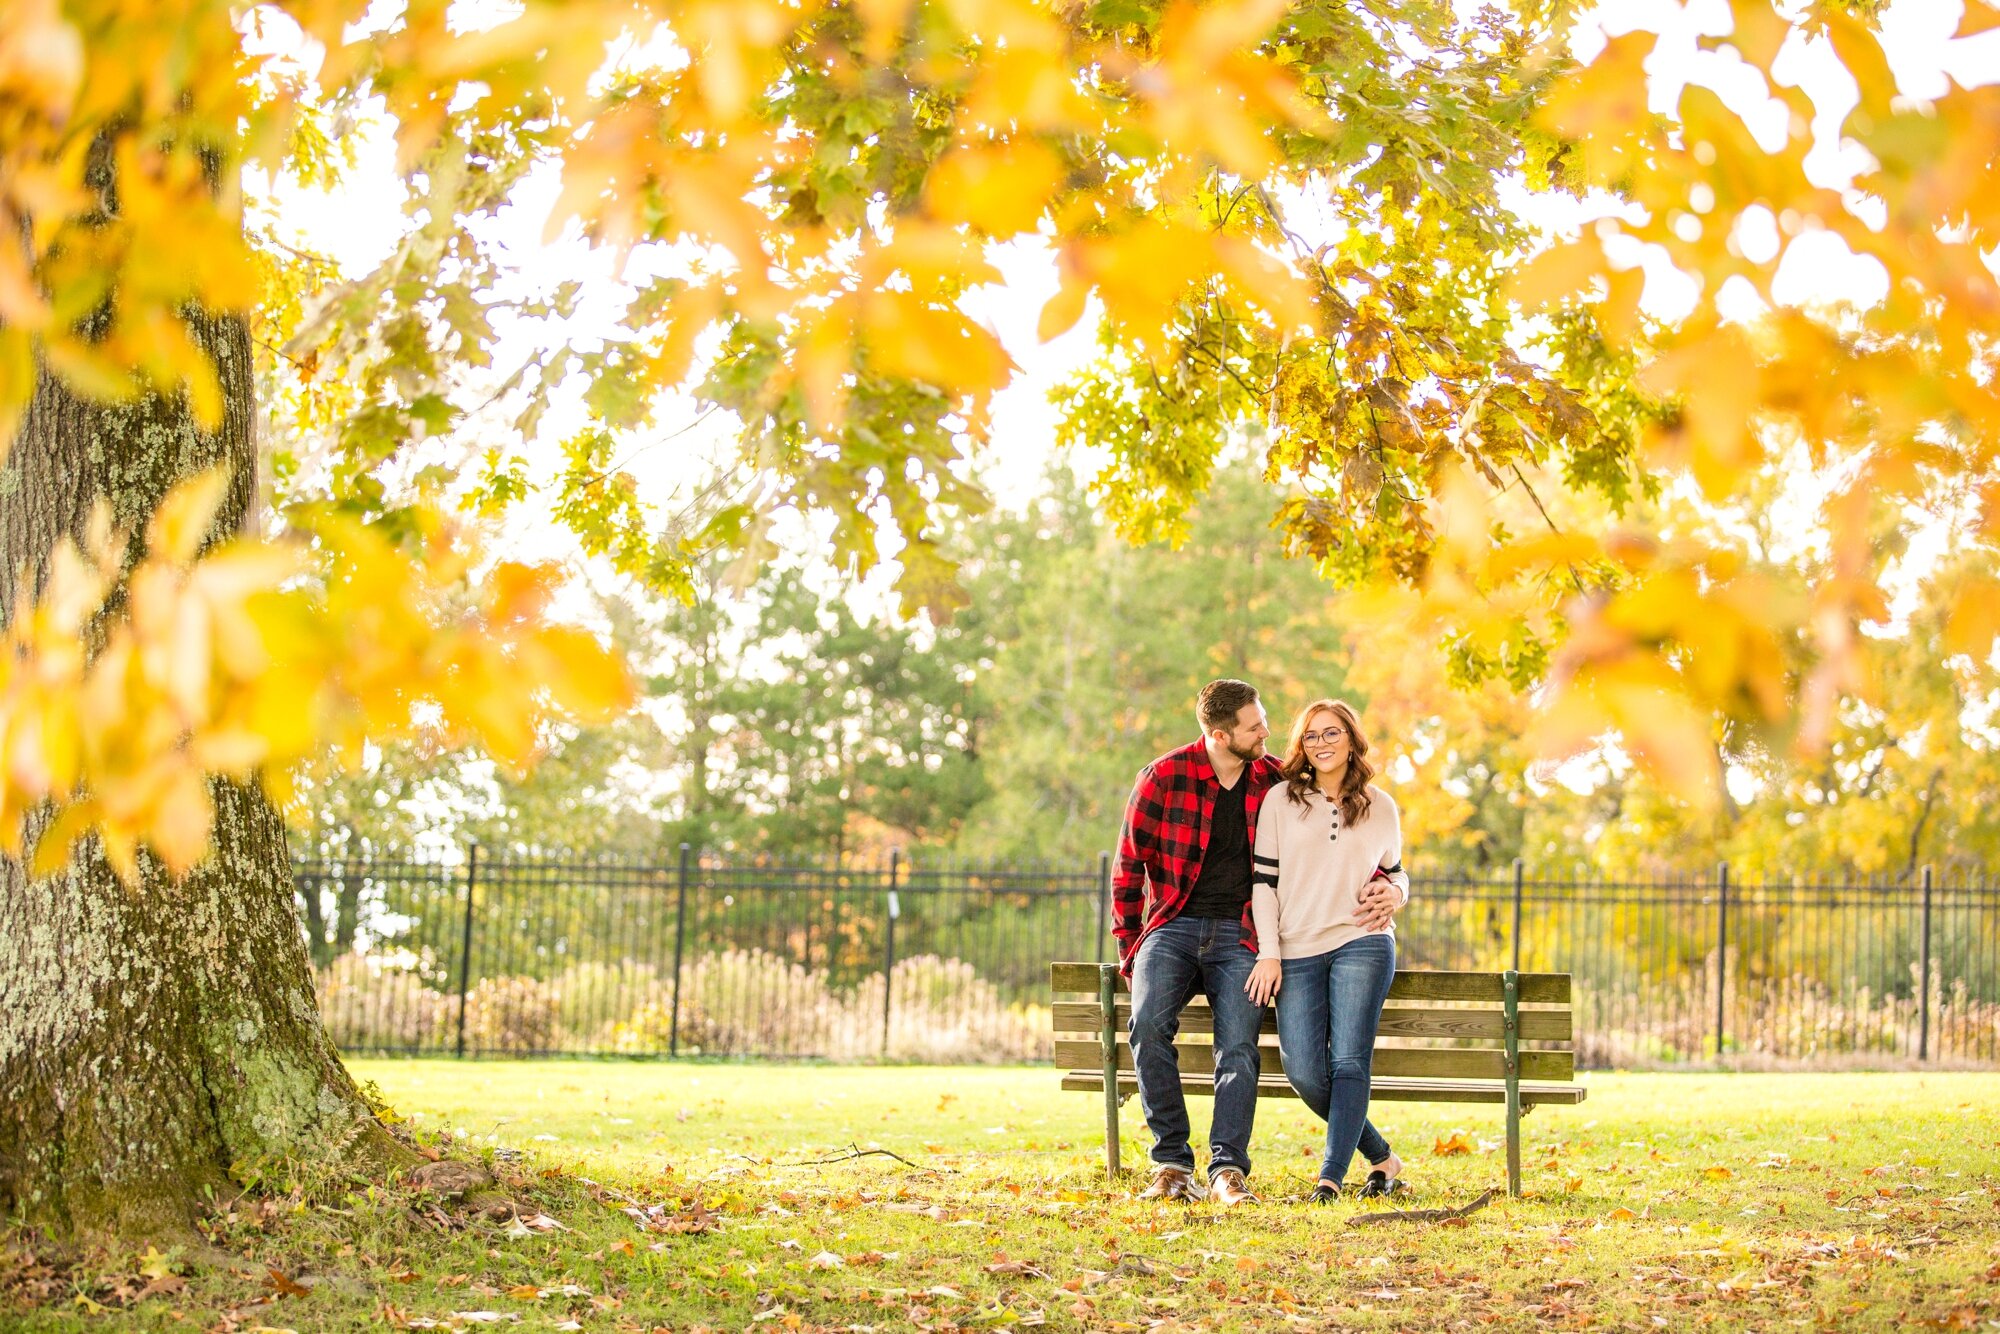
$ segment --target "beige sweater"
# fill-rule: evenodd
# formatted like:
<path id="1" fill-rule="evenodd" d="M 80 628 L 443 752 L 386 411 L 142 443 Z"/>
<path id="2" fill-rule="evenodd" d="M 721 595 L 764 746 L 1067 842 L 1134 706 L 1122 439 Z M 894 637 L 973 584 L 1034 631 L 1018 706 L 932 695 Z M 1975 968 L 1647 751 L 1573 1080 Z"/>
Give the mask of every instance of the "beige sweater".
<path id="1" fill-rule="evenodd" d="M 1254 851 L 1251 906 L 1261 959 L 1300 959 L 1329 952 L 1365 934 L 1356 921 L 1360 890 L 1380 868 L 1408 901 L 1410 880 L 1401 867 L 1400 819 L 1395 802 L 1379 788 L 1370 785 L 1371 806 L 1366 817 L 1355 826 L 1339 820 L 1338 839 L 1328 837 L 1338 816 L 1337 808 L 1315 789 L 1308 793 L 1305 807 L 1292 802 L 1282 782 L 1267 795 L 1258 822 Z M 1393 923 L 1381 933 L 1394 934 Z"/>

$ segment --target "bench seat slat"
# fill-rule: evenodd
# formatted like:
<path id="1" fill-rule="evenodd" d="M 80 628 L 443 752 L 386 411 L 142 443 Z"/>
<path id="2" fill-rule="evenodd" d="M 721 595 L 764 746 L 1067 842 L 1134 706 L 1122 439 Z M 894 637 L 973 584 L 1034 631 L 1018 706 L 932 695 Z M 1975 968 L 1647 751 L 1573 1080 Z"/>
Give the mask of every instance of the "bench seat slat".
<path id="1" fill-rule="evenodd" d="M 1505 1053 L 1494 1049 L 1377 1047 L 1372 1058 L 1373 1069 L 1381 1076 L 1456 1079 L 1502 1079 L 1505 1072 Z M 1567 1080 L 1574 1077 L 1574 1054 L 1567 1051 L 1525 1051 L 1520 1053 L 1521 1074 L 1526 1079 Z M 1055 1042 L 1054 1065 L 1065 1071 L 1098 1071 L 1101 1079 L 1102 1049 L 1098 1042 L 1072 1039 Z M 1213 1047 L 1205 1044 L 1176 1045 L 1183 1075 L 1209 1075 L 1214 1069 Z M 1281 1076 L 1282 1069 L 1275 1046 L 1261 1046 L 1262 1073 Z M 1121 1042 L 1116 1051 L 1120 1071 L 1134 1068 L 1130 1047 Z"/>
<path id="2" fill-rule="evenodd" d="M 1440 1009 L 1392 1004 L 1384 1010 L 1378 1034 L 1396 1038 L 1486 1040 L 1498 1045 L 1504 1038 L 1504 1016 L 1500 1009 Z M 1520 1038 L 1525 1041 L 1570 1041 L 1573 1035 L 1571 1010 L 1522 1010 Z M 1097 1001 L 1057 1001 L 1052 1006 L 1054 1032 L 1097 1035 L 1101 1028 L 1101 1010 Z M 1213 1032 L 1212 1013 L 1204 1001 L 1196 1001 L 1184 1009 L 1179 1019 L 1182 1034 L 1207 1034 Z M 1130 1003 L 1120 1002 L 1116 1008 L 1116 1026 L 1122 1037 L 1130 1018 Z M 1276 1033 L 1276 1012 L 1267 1009 L 1260 1031 L 1266 1034 Z"/>
<path id="3" fill-rule="evenodd" d="M 1414 1101 L 1500 1104 L 1505 1102 L 1504 1086 L 1496 1082 L 1481 1081 L 1386 1078 L 1377 1076 L 1371 1083 L 1371 1099 L 1381 1101 Z M 1523 1108 L 1539 1105 L 1576 1105 L 1585 1101 L 1588 1087 L 1578 1084 L 1523 1084 L 1519 1087 Z M 1061 1086 L 1064 1091 L 1100 1092 L 1103 1087 L 1102 1073 L 1077 1071 L 1063 1073 Z M 1267 1076 L 1259 1081 L 1259 1097 L 1296 1097 L 1295 1093 L 1285 1081 Z M 1205 1076 L 1183 1075 L 1184 1092 L 1191 1096 L 1213 1096 L 1212 1080 Z M 1136 1079 L 1121 1073 L 1118 1083 L 1121 1096 L 1136 1092 Z"/>
<path id="4" fill-rule="evenodd" d="M 1389 991 L 1390 1000 L 1437 1000 L 1501 1002 L 1504 994 L 1501 972 L 1449 972 L 1415 971 L 1397 973 Z M 1571 976 L 1565 973 L 1521 973 L 1519 999 L 1526 1004 L 1568 1004 L 1571 1000 Z M 1099 986 L 1099 965 L 1094 963 L 1058 962 L 1050 964 L 1052 992 L 1095 995 Z M 1119 994 L 1129 994 L 1129 984 L 1121 976 L 1115 985 Z"/>

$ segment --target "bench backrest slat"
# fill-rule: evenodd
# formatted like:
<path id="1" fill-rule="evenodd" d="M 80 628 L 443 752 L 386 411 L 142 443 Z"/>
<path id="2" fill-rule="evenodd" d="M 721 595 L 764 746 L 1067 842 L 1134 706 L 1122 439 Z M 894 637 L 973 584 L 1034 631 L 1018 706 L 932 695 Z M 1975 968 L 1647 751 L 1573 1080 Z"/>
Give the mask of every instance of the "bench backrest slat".
<path id="1" fill-rule="evenodd" d="M 1499 972 L 1454 971 L 1398 971 L 1389 991 L 1390 1000 L 1422 1000 L 1502 1003 L 1503 997 L 1503 974 Z M 1526 1004 L 1570 1004 L 1572 999 L 1569 973 L 1520 973 L 1519 978 L 1519 999 Z M 1051 964 L 1051 990 L 1056 993 L 1097 995 L 1099 988 L 1099 965 L 1093 963 L 1059 962 Z M 1118 994 L 1129 994 L 1129 983 L 1119 976 L 1115 988 Z"/>
<path id="2" fill-rule="evenodd" d="M 1445 1007 L 1392 1002 L 1384 1010 L 1378 1033 L 1384 1038 L 1457 1040 L 1497 1046 L 1504 1042 L 1504 1016 L 1501 1008 Z M 1525 1041 L 1569 1042 L 1573 1037 L 1572 1012 L 1567 1009 L 1525 1009 L 1520 1012 L 1520 1038 Z M 1098 1001 L 1055 1001 L 1051 1007 L 1055 1034 L 1100 1034 L 1102 1014 Z M 1197 999 L 1180 1013 L 1180 1031 L 1184 1034 L 1210 1034 L 1213 1030 L 1212 1016 L 1205 999 Z M 1130 1002 L 1120 1000 L 1115 1009 L 1115 1024 L 1122 1035 L 1130 1019 Z M 1260 1031 L 1267 1034 L 1276 1033 L 1276 1011 L 1267 1007 Z"/>

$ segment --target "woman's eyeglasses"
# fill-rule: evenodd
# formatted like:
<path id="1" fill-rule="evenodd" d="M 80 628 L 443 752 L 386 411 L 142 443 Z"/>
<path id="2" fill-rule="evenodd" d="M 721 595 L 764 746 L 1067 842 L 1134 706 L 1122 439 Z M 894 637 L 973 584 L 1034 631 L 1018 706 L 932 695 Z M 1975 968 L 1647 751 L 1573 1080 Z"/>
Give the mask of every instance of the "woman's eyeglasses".
<path id="1" fill-rule="evenodd" d="M 1324 743 L 1329 744 L 1337 740 L 1346 739 L 1349 735 L 1346 730 L 1339 728 L 1332 728 L 1321 731 L 1309 732 L 1302 735 L 1301 742 L 1308 746 Z"/>

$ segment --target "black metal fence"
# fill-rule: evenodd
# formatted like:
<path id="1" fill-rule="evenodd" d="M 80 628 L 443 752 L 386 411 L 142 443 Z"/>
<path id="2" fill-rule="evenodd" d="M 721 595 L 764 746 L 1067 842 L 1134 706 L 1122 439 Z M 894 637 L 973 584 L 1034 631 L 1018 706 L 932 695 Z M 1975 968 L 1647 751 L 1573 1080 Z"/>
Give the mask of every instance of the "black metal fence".
<path id="1" fill-rule="evenodd" d="M 471 847 L 461 860 L 302 861 L 296 868 L 303 929 L 315 957 L 323 1014 L 336 1042 L 351 1053 L 724 1055 L 982 1062 L 1045 1059 L 1050 1051 L 1046 965 L 1053 959 L 1109 959 L 1109 859 L 1090 867 L 925 865 L 894 856 L 880 867 L 732 865 L 689 851 L 664 866 L 591 859 L 499 859 Z M 1519 866 L 1489 876 L 1415 873 L 1412 901 L 1397 920 L 1403 968 L 1564 970 L 1575 975 L 1579 1061 L 1586 1066 L 2000 1064 L 2000 887 L 1990 880 L 1774 880 L 1738 885 L 1723 867 L 1703 876 L 1641 882 L 1527 873 Z"/>

